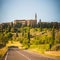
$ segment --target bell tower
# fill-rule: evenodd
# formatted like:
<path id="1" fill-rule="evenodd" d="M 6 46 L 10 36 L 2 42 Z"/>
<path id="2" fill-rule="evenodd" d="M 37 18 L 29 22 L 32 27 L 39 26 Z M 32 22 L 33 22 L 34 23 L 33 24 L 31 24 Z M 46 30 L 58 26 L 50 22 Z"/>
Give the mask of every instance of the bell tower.
<path id="1" fill-rule="evenodd" d="M 37 20 L 37 14 L 35 12 L 35 20 Z"/>

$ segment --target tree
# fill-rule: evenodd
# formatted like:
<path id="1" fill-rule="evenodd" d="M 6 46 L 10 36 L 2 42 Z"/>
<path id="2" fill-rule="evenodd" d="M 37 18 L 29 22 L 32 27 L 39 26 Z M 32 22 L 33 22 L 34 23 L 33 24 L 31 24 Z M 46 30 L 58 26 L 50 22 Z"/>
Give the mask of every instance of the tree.
<path id="1" fill-rule="evenodd" d="M 40 28 L 42 32 L 42 23 L 40 21 Z"/>
<path id="2" fill-rule="evenodd" d="M 30 27 L 29 25 L 28 37 L 28 47 L 30 47 Z"/>
<path id="3" fill-rule="evenodd" d="M 56 41 L 56 44 L 60 44 L 60 31 L 57 31 L 56 34 L 56 39 L 55 37 Z"/>
<path id="4" fill-rule="evenodd" d="M 8 41 L 12 38 L 13 34 L 9 32 L 10 33 L 5 34 L 6 40 Z"/>
<path id="5" fill-rule="evenodd" d="M 38 22 L 40 29 L 40 31 L 42 31 L 42 27 L 41 18 L 39 22 L 39 24 Z"/>
<path id="6" fill-rule="evenodd" d="M 51 49 L 55 42 L 55 30 L 53 25 L 52 32 L 52 39 L 50 45 L 50 49 Z"/>
<path id="7" fill-rule="evenodd" d="M 8 32 L 12 31 L 11 30 L 11 26 L 8 26 Z"/>
<path id="8" fill-rule="evenodd" d="M 19 28 L 23 25 L 20 23 L 18 23 L 14 25 L 15 28 Z"/>
<path id="9" fill-rule="evenodd" d="M 11 32 L 14 32 L 14 28 L 11 28 Z"/>
<path id="10" fill-rule="evenodd" d="M 16 37 L 18 37 L 18 32 L 16 32 Z"/>
<path id="11" fill-rule="evenodd" d="M 52 34 L 52 44 L 54 44 L 55 40 L 55 30 L 53 25 Z"/>
<path id="12" fill-rule="evenodd" d="M 0 34 L 0 48 L 2 48 L 6 45 L 7 41 L 6 36 L 5 38 L 4 34 Z"/>

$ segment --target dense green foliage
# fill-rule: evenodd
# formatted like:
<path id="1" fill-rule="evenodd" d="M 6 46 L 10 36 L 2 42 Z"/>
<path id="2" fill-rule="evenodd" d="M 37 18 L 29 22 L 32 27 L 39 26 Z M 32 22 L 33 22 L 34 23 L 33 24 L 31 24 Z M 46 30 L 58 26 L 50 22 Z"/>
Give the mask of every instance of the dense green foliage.
<path id="1" fill-rule="evenodd" d="M 38 23 L 37 27 L 31 27 L 31 26 L 22 26 L 22 24 L 19 24 L 19 23 L 15 24 L 14 26 L 12 23 L 11 25 L 7 25 L 7 24 L 0 26 L 0 45 L 2 44 L 3 45 L 5 46 L 8 41 L 11 40 L 12 41 L 15 40 L 15 41 L 19 41 L 23 45 L 23 47 L 25 46 L 26 47 L 29 48 L 30 47 L 30 45 L 41 45 L 41 44 L 49 44 L 49 49 L 48 50 L 51 49 L 54 45 L 60 44 L 60 28 L 58 28 L 56 25 L 57 25 L 57 23 L 54 24 L 52 23 L 51 24 L 50 23 L 46 23 L 44 24 L 40 21 L 40 23 Z M 50 25 L 49 25 L 50 24 Z M 52 25 L 52 26 L 51 26 Z"/>
<path id="2" fill-rule="evenodd" d="M 22 43 L 22 48 L 26 49 L 30 49 L 29 48 L 39 51 L 37 50 L 44 52 L 42 51 L 51 50 L 60 50 L 60 28 L 59 28 L 57 23 L 56 22 L 53 26 L 53 23 L 49 24 L 51 23 L 44 23 L 44 24 L 40 21 L 41 22 L 37 24 L 37 28 L 35 25 L 34 27 L 28 26 L 21 26 L 23 25 L 18 23 L 15 25 L 12 24 L 10 25 L 7 24 L 0 26 L 0 51 L 2 48 L 6 48 L 5 47 L 9 40 L 10 41 L 13 43 L 13 41 L 18 41 L 21 45 Z M 2 55 L 2 53 L 0 53 L 0 58 Z M 2 49 L 4 50 L 5 53 L 6 51 L 6 49 Z"/>
<path id="3" fill-rule="evenodd" d="M 3 32 L 5 33 L 0 33 L 0 48 L 4 47 L 6 44 L 12 37 L 13 36 L 12 33 L 8 32 L 8 33 Z"/>

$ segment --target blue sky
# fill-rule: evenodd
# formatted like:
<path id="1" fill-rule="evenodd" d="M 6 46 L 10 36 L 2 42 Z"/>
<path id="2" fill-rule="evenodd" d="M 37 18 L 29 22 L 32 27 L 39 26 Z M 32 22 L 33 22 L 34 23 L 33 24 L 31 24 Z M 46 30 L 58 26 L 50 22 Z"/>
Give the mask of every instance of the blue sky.
<path id="1" fill-rule="evenodd" d="M 53 21 L 57 22 L 55 21 L 60 22 L 60 0 L 0 0 L 0 23 L 5 22 L 9 22 L 13 21 L 17 19 L 34 19 L 35 12 L 36 14 L 37 12 L 37 18 L 39 22 L 39 18 L 40 19 L 45 22 L 45 21 L 48 22 L 53 22 Z"/>

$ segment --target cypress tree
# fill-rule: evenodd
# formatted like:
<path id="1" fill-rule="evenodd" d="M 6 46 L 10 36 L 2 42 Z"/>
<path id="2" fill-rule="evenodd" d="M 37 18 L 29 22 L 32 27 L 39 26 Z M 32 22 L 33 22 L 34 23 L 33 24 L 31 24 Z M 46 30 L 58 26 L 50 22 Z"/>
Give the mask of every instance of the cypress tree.
<path id="1" fill-rule="evenodd" d="M 28 37 L 28 47 L 30 47 L 30 27 L 29 25 Z"/>
<path id="2" fill-rule="evenodd" d="M 42 32 L 42 27 L 41 18 L 39 22 L 40 22 L 40 29 Z"/>
<path id="3" fill-rule="evenodd" d="M 52 43 L 54 46 L 55 38 L 55 30 L 53 25 L 52 34 Z"/>

